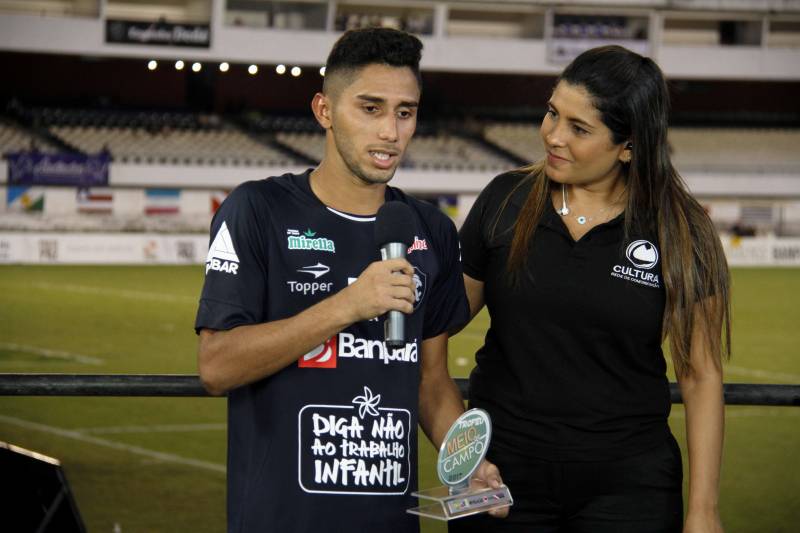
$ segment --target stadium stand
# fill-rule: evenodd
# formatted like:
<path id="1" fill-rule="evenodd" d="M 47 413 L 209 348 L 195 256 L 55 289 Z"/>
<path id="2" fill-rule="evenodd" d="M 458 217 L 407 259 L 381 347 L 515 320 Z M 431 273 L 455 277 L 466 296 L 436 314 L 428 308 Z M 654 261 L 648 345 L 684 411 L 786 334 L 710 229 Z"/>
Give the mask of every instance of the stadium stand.
<path id="1" fill-rule="evenodd" d="M 96 153 L 106 150 L 118 161 L 125 163 L 149 163 L 195 165 L 207 165 L 284 166 L 298 164 L 292 156 L 269 144 L 252 138 L 217 115 L 208 114 L 140 112 L 124 112 L 85 110 L 42 109 L 34 112 L 34 122 L 48 127 L 49 131 L 77 149 L 89 153 Z"/>
<path id="2" fill-rule="evenodd" d="M 48 153 L 57 152 L 59 149 L 47 140 L 24 129 L 8 120 L 0 118 L 0 152 L 4 155 L 7 153 L 34 149 L 39 151 Z"/>
<path id="3" fill-rule="evenodd" d="M 796 151 L 800 143 L 800 130 L 794 129 L 764 128 L 697 128 L 675 127 L 670 129 L 670 140 L 673 150 L 673 161 L 678 169 L 685 172 L 796 172 L 800 171 L 800 152 Z M 537 125 L 529 123 L 491 123 L 483 130 L 487 140 L 526 160 L 532 161 L 541 158 L 544 154 Z"/>

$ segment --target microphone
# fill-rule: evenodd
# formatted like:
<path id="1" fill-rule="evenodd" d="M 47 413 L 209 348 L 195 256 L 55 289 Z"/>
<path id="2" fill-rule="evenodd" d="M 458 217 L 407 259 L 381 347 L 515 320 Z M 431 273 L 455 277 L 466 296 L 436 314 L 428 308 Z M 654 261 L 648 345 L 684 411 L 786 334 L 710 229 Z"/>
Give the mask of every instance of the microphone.
<path id="1" fill-rule="evenodd" d="M 377 213 L 374 228 L 376 246 L 380 249 L 382 260 L 405 258 L 408 248 L 413 244 L 415 228 L 413 212 L 406 204 L 398 201 L 390 201 L 383 204 Z M 385 345 L 390 349 L 402 348 L 405 344 L 405 315 L 399 311 L 391 310 L 384 322 Z"/>

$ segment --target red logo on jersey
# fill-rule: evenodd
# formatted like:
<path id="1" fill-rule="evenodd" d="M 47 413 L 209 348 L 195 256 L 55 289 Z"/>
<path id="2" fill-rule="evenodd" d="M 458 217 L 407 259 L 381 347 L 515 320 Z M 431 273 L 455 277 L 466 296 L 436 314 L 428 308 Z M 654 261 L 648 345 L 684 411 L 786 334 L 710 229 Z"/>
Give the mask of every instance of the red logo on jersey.
<path id="1" fill-rule="evenodd" d="M 303 356 L 298 361 L 298 366 L 302 368 L 336 368 L 337 364 L 337 355 L 338 335 L 335 335 L 322 344 L 313 349 Z"/>
<path id="2" fill-rule="evenodd" d="M 407 253 L 409 256 L 413 252 L 419 250 L 428 250 L 428 245 L 425 239 L 420 239 L 415 234 L 413 244 L 408 248 Z"/>

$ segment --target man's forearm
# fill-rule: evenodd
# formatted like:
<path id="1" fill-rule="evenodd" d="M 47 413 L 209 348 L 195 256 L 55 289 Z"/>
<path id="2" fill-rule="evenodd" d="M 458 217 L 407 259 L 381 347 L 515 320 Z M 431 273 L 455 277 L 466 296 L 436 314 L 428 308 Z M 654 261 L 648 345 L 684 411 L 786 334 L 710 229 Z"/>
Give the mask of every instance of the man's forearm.
<path id="1" fill-rule="evenodd" d="M 205 387 L 213 394 L 222 394 L 234 388 L 251 383 L 280 371 L 303 355 L 352 323 L 353 319 L 341 302 L 340 292 L 289 318 L 260 324 L 240 326 L 226 331 L 216 331 L 204 330 L 201 334 L 198 356 L 200 375 Z"/>
<path id="2" fill-rule="evenodd" d="M 205 387 L 213 394 L 222 394 L 233 388 L 248 384 L 278 372 L 318 345 L 355 322 L 382 315 L 390 310 L 412 313 L 414 299 L 413 268 L 404 258 L 376 262 L 369 265 L 355 282 L 333 295 L 290 318 L 260 324 L 241 326 L 225 331 L 201 330 L 198 357 L 200 375 Z"/>
<path id="3" fill-rule="evenodd" d="M 464 411 L 463 399 L 457 386 L 447 370 L 447 335 L 443 334 L 438 337 L 424 341 L 421 352 L 423 357 L 419 389 L 419 417 L 420 425 L 427 436 L 436 448 L 439 447 L 451 425 Z"/>

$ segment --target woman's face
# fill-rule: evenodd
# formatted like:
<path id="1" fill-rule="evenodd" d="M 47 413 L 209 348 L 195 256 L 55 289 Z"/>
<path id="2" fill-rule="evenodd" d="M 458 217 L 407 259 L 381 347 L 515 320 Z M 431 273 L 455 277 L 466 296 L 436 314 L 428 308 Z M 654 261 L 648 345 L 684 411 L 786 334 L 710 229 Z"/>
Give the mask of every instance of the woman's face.
<path id="1" fill-rule="evenodd" d="M 630 150 L 625 149 L 625 143 L 613 144 L 611 131 L 602 122 L 599 111 L 595 108 L 588 93 L 584 88 L 561 81 L 556 87 L 548 103 L 548 111 L 542 122 L 540 131 L 546 153 L 546 175 L 556 182 L 577 185 L 590 185 L 614 181 L 620 177 L 622 161 L 630 158 Z"/>

